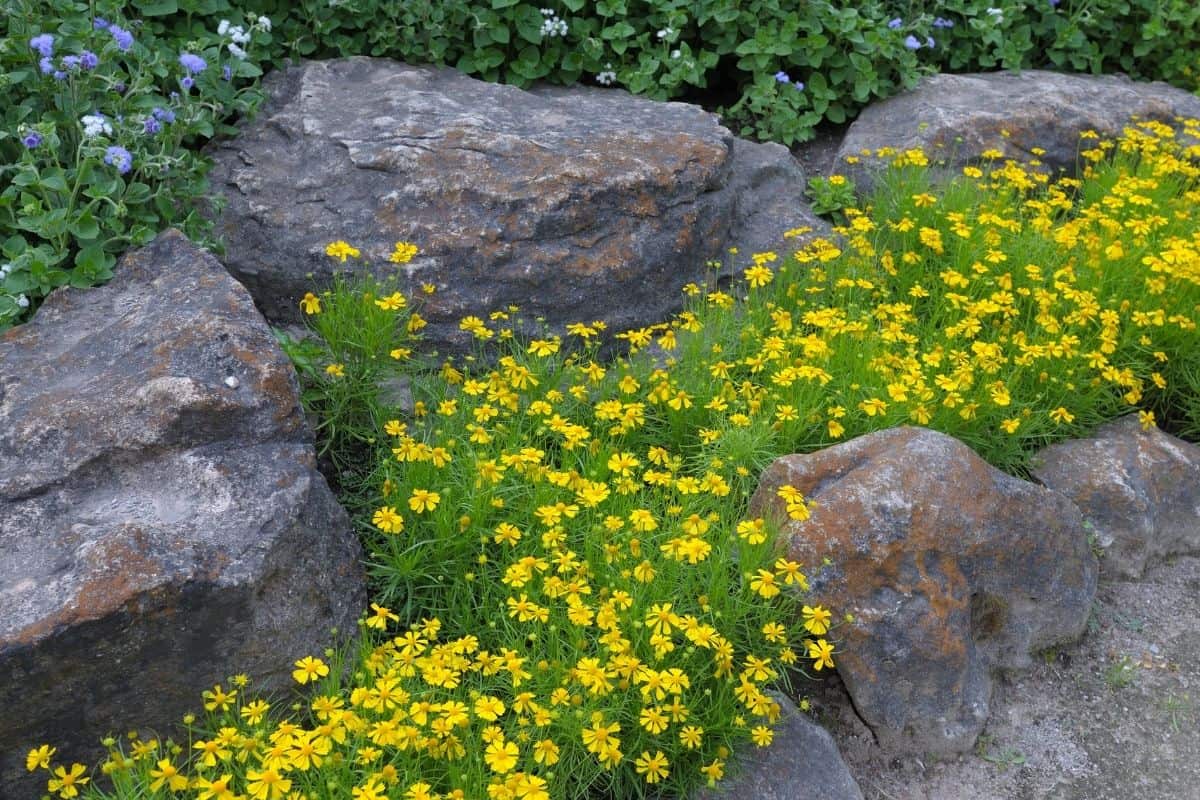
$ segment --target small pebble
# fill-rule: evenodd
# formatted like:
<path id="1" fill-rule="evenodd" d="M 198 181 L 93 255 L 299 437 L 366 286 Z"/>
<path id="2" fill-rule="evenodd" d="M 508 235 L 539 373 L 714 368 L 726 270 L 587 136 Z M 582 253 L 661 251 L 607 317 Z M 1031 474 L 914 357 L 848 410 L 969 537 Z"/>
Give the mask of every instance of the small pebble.
<path id="1" fill-rule="evenodd" d="M 226 386 L 232 389 L 236 389 L 239 387 L 240 383 L 237 377 L 231 375 L 226 378 L 224 382 Z"/>

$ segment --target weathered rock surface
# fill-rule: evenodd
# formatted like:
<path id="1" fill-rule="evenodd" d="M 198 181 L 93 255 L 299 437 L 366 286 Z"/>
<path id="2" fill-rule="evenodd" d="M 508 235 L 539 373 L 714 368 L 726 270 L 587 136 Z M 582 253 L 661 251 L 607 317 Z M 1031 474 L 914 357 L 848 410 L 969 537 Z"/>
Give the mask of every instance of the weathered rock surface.
<path id="1" fill-rule="evenodd" d="M 1034 459 L 1033 475 L 1047 487 L 1065 495 L 1078 506 L 1103 550 L 1102 567 L 1103 573 L 1133 578 L 1140 577 L 1149 561 L 1169 555 L 1200 552 L 1200 447 L 1178 439 L 1154 427 L 1143 431 L 1135 414 L 1102 426 L 1092 437 L 1053 444 L 1040 452 Z"/>
<path id="2" fill-rule="evenodd" d="M 112 283 L 100 289 L 56 291 L 29 323 L 0 335 L 0 702 L 6 710 L 0 730 L 0 797 L 37 797 L 46 783 L 25 774 L 23 759 L 28 748 L 48 741 L 58 746 L 62 758 L 91 759 L 105 733 L 159 725 L 162 735 L 187 710 L 198 710 L 201 690 L 245 672 L 267 687 L 287 685 L 291 661 L 329 646 L 333 626 L 350 632 L 365 600 L 359 548 L 347 518 L 314 466 L 313 447 L 300 409 L 294 372 L 247 294 L 215 260 L 199 251 L 175 231 L 121 260 Z"/>
<path id="3" fill-rule="evenodd" d="M 531 91 L 478 81 L 450 69 L 410 66 L 382 59 L 357 57 L 306 63 L 274 74 L 265 81 L 270 100 L 238 137 L 213 149 L 212 186 L 229 200 L 217 223 L 227 247 L 224 264 L 248 287 L 261 310 L 273 321 L 295 321 L 300 297 L 342 265 L 323 254 L 327 242 L 346 239 L 378 273 L 398 273 L 408 291 L 433 283 L 437 293 L 424 298 L 425 334 L 433 345 L 463 344 L 468 336 L 457 328 L 460 318 L 518 304 L 530 320 L 541 315 L 552 325 L 600 319 L 618 330 L 662 321 L 681 306 L 683 284 L 712 277 L 704 262 L 728 257 L 726 246 L 738 246 L 742 252 L 784 248 L 783 231 L 806 225 L 828 230 L 805 204 L 803 172 L 784 147 L 737 140 L 710 114 L 692 105 L 656 102 L 601 88 L 541 87 Z M 400 269 L 387 260 L 399 240 L 417 243 L 422 253 Z"/>
<path id="4" fill-rule="evenodd" d="M 808 567 L 814 596 L 833 610 L 835 619 L 850 612 L 854 621 L 835 630 L 837 668 L 861 717 L 891 751 L 953 752 L 970 748 L 987 720 L 994 670 L 1029 666 L 1031 652 L 1078 637 L 1084 629 L 1097 582 L 1097 562 L 1089 549 L 1079 510 L 1063 496 L 997 471 L 952 437 L 921 428 L 902 427 L 878 432 L 808 455 L 791 455 L 776 460 L 765 472 L 751 503 L 751 514 L 778 518 L 787 538 L 790 555 Z M 776 492 L 783 485 L 795 486 L 813 505 L 809 520 L 789 520 Z"/>
<path id="5" fill-rule="evenodd" d="M 988 149 L 999 150 L 1005 158 L 1040 161 L 1047 169 L 1075 172 L 1081 133 L 1089 129 L 1105 136 L 1119 135 L 1133 118 L 1170 122 L 1177 117 L 1200 117 L 1200 98 L 1164 83 L 1140 83 L 1118 75 L 1083 75 L 1031 70 L 1015 73 L 939 74 L 924 78 L 916 88 L 868 106 L 848 130 L 834 163 L 866 190 L 873 186 L 873 176 L 886 162 L 866 157 L 856 164 L 847 164 L 844 158 L 889 147 L 898 149 L 921 148 L 935 161 L 944 161 L 945 174 L 956 174 Z M 1035 147 L 1046 151 L 1037 157 L 1031 152 Z"/>
<path id="6" fill-rule="evenodd" d="M 698 800 L 724 800 L 729 797 L 750 800 L 862 800 L 863 795 L 848 769 L 832 737 L 804 714 L 787 698 L 777 693 L 771 693 L 783 708 L 782 718 L 774 729 L 774 740 L 768 748 L 753 747 L 737 754 L 729 776 L 714 788 L 704 788 L 698 795 Z"/>

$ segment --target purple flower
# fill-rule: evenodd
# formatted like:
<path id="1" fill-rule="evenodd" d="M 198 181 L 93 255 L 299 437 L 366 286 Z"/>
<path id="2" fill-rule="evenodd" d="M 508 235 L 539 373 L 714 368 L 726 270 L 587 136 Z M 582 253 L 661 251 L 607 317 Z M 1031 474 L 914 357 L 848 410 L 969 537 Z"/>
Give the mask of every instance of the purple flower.
<path id="1" fill-rule="evenodd" d="M 63 69 L 72 69 L 80 67 L 80 56 L 69 55 L 62 58 L 62 62 Z"/>
<path id="2" fill-rule="evenodd" d="M 125 174 L 129 172 L 132 166 L 132 155 L 124 148 L 118 145 L 114 145 L 107 147 L 104 158 L 104 163 L 115 167 L 120 174 Z"/>
<path id="3" fill-rule="evenodd" d="M 53 72 L 52 77 L 56 80 L 61 81 L 67 79 L 67 73 L 61 70 L 57 70 Z"/>
<path id="4" fill-rule="evenodd" d="M 179 62 L 190 75 L 195 75 L 206 69 L 207 65 L 206 61 L 200 56 L 186 52 L 179 55 Z"/>
<path id="5" fill-rule="evenodd" d="M 915 36 L 910 34 L 906 38 L 904 41 L 905 47 L 911 50 L 917 50 L 922 46 L 920 41 Z"/>
<path id="6" fill-rule="evenodd" d="M 185 76 L 180 80 L 180 84 L 182 88 L 186 91 L 191 89 L 194 85 L 194 79 L 189 76 Z"/>
<path id="7" fill-rule="evenodd" d="M 127 51 L 132 47 L 134 40 L 133 34 L 114 24 L 111 24 L 108 28 L 109 33 L 112 35 L 118 47 L 122 52 Z"/>
<path id="8" fill-rule="evenodd" d="M 122 82 L 118 82 L 113 85 L 113 91 L 119 94 L 125 93 L 127 86 Z"/>
<path id="9" fill-rule="evenodd" d="M 29 149 L 33 149 L 41 145 L 43 138 L 38 132 L 28 132 L 22 139 L 24 146 Z"/>
<path id="10" fill-rule="evenodd" d="M 54 41 L 53 35 L 49 34 L 41 34 L 30 39 L 29 43 L 30 47 L 36 51 L 44 58 L 48 58 L 53 55 Z"/>
<path id="11" fill-rule="evenodd" d="M 149 135 L 156 135 L 161 129 L 161 123 L 152 116 L 145 118 L 143 123 L 144 129 L 144 134 Z"/>
<path id="12" fill-rule="evenodd" d="M 955 23 L 951 20 L 939 17 L 936 17 L 932 24 L 934 28 L 946 29 L 953 28 Z"/>
<path id="13" fill-rule="evenodd" d="M 153 107 L 151 114 L 155 120 L 168 124 L 175 122 L 175 113 L 171 110 L 158 107 Z"/>
<path id="14" fill-rule="evenodd" d="M 230 65 L 224 65 L 222 69 L 222 79 L 226 81 L 230 81 L 232 77 L 232 70 Z"/>
<path id="15" fill-rule="evenodd" d="M 887 24 L 888 28 L 894 30 L 898 29 L 902 27 L 903 23 L 902 19 L 898 18 L 892 18 Z"/>
<path id="16" fill-rule="evenodd" d="M 774 75 L 775 80 L 780 83 L 790 83 L 790 78 L 786 72 L 781 70 Z"/>
<path id="17" fill-rule="evenodd" d="M 805 84 L 800 81 L 796 81 L 792 84 L 797 91 L 803 91 L 805 88 Z"/>
<path id="18" fill-rule="evenodd" d="M 932 36 L 928 36 L 925 43 L 926 47 L 931 48 L 931 49 L 935 47 L 936 43 Z"/>
<path id="19" fill-rule="evenodd" d="M 1060 2 L 1060 0 L 1048 0 L 1049 4 L 1049 5 L 1052 9 L 1057 8 Z"/>
<path id="20" fill-rule="evenodd" d="M 42 74 L 49 75 L 55 72 L 55 68 L 50 57 L 42 57 L 39 61 L 39 67 Z"/>
<path id="21" fill-rule="evenodd" d="M 106 20 L 102 18 L 98 17 L 93 20 L 93 30 L 106 30 L 110 27 L 110 23 Z"/>
<path id="22" fill-rule="evenodd" d="M 99 58 L 95 53 L 85 50 L 80 56 L 80 64 L 85 69 L 91 70 L 96 68 L 99 63 Z"/>

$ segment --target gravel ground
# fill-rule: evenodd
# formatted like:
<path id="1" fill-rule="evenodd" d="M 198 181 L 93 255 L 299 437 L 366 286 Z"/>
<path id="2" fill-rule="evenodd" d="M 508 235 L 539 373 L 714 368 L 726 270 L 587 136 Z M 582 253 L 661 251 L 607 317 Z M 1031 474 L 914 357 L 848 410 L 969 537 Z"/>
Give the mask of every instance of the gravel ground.
<path id="1" fill-rule="evenodd" d="M 1200 558 L 1186 555 L 1150 567 L 1141 580 L 1102 582 L 1086 635 L 1079 643 L 1047 652 L 1031 671 L 1002 676 L 994 694 L 992 717 L 974 753 L 949 758 L 919 757 L 889 758 L 876 745 L 870 733 L 851 710 L 840 687 L 829 683 L 812 694 L 818 719 L 831 731 L 867 800 L 1043 800 L 1167 800 L 1200 799 Z"/>

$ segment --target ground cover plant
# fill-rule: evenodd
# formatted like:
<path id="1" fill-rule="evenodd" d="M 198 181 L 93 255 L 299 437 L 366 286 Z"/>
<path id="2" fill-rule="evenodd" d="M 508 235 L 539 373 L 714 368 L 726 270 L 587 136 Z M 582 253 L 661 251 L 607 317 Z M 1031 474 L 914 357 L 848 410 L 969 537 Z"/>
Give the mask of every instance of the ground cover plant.
<path id="1" fill-rule="evenodd" d="M 47 293 L 60 286 L 90 287 L 108 280 L 117 256 L 128 247 L 142 245 L 173 224 L 198 241 L 210 244 L 210 224 L 197 210 L 197 200 L 205 194 L 206 161 L 196 151 L 205 140 L 228 129 L 227 122 L 251 109 L 260 97 L 251 81 L 261 74 L 249 54 L 269 36 L 270 22 L 264 18 L 195 27 L 186 38 L 166 39 L 149 34 L 138 17 L 126 17 L 121 3 L 54 0 L 15 0 L 0 19 L 0 83 L 6 99 L 0 122 L 0 331 L 27 318 Z"/>
<path id="2" fill-rule="evenodd" d="M 928 72 L 1044 68 L 1100 73 L 1119 71 L 1140 79 L 1164 80 L 1192 91 L 1200 84 L 1200 7 L 1188 0 L 868 0 L 852 3 L 816 0 L 621 0 L 534 2 L 515 0 L 350 0 L 252 1 L 241 6 L 278 21 L 274 58 L 358 55 L 386 56 L 412 63 L 446 64 L 483 79 L 527 86 L 536 80 L 621 87 L 656 98 L 698 100 L 721 110 L 734 131 L 787 144 L 808 139 L 819 122 L 843 123 L 870 100 L 894 94 Z M 228 0 L 135 0 L 135 6 L 189 22 L 200 7 L 210 14 L 231 14 Z"/>
<path id="3" fill-rule="evenodd" d="M 869 153 L 891 163 L 878 191 L 862 208 L 845 208 L 838 240 L 814 239 L 788 255 L 730 253 L 745 265 L 734 287 L 688 286 L 692 306 L 669 322 L 614 334 L 586 321 L 532 340 L 516 335 L 519 308 L 461 320 L 480 350 L 423 372 L 413 365 L 420 301 L 388 283 L 349 281 L 301 300 L 318 338 L 303 343 L 283 338 L 302 375 L 307 405 L 325 415 L 322 437 L 331 449 L 371 457 L 347 476 L 376 591 L 358 653 L 307 656 L 295 663 L 300 699 L 257 699 L 240 676 L 203 692 L 205 715 L 189 718 L 177 739 L 109 740 L 108 794 L 87 782 L 83 765 L 59 765 L 49 745 L 29 753 L 29 768 L 49 770 L 49 792 L 60 797 L 335 798 L 642 796 L 681 792 L 725 774 L 733 748 L 747 741 L 766 746 L 778 707 L 765 689 L 797 666 L 816 672 L 832 666 L 836 628 L 831 610 L 805 603 L 806 576 L 825 566 L 790 563 L 769 519 L 746 519 L 746 502 L 761 468 L 773 458 L 904 422 L 927 425 L 966 440 L 993 463 L 1018 474 L 1034 450 L 1128 411 L 1196 437 L 1200 234 L 1194 210 L 1200 197 L 1200 121 L 1179 128 L 1139 122 L 1114 143 L 1084 135 L 1080 178 L 1053 178 L 990 153 L 946 188 L 932 186 L 926 155 L 918 151 Z M 379 379 L 409 374 L 413 406 L 404 411 L 379 405 Z M 601 364 L 596 344 L 611 333 L 628 343 L 631 355 Z M 785 486 L 779 494 L 790 517 L 807 517 L 807 499 Z M 326 252 L 350 265 L 359 255 L 351 243 L 334 242 Z M 392 261 L 410 260 L 417 245 L 399 242 Z"/>

